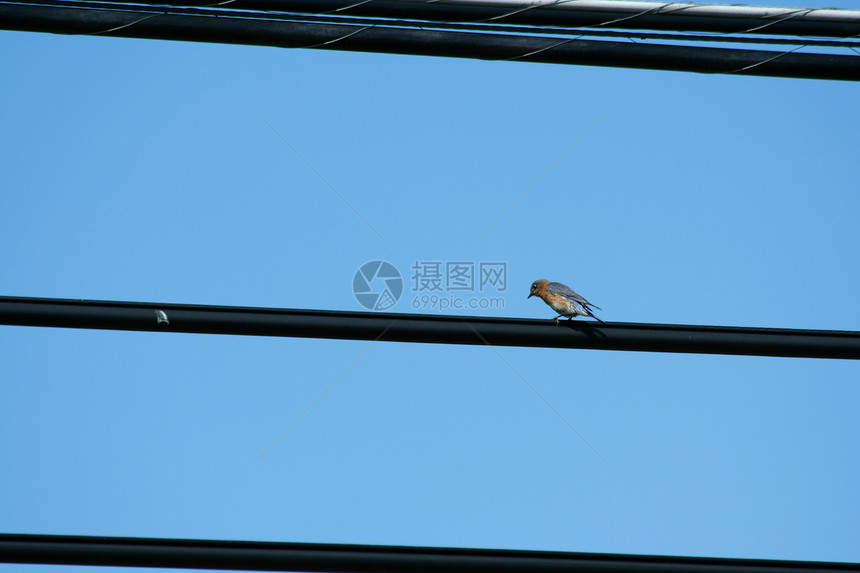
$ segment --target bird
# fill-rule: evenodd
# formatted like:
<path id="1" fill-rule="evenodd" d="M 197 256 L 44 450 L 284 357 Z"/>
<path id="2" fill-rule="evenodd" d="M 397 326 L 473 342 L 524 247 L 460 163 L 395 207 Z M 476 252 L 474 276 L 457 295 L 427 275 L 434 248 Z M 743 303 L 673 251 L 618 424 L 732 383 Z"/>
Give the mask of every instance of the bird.
<path id="1" fill-rule="evenodd" d="M 538 296 L 559 315 L 555 319 L 557 325 L 560 317 L 565 316 L 570 320 L 575 316 L 588 316 L 604 324 L 606 324 L 592 313 L 591 307 L 599 309 L 601 308 L 591 303 L 564 284 L 550 281 L 546 279 L 536 280 L 531 286 L 530 293 L 527 298 Z"/>

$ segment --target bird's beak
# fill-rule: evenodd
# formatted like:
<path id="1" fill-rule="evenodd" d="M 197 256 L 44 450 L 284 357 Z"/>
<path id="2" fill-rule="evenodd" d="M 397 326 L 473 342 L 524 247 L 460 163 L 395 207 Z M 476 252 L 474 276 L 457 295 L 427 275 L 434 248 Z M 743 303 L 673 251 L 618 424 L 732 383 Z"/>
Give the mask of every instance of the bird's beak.
<path id="1" fill-rule="evenodd" d="M 532 298 L 530 297 L 534 296 L 534 293 L 530 293 L 527 298 Z"/>

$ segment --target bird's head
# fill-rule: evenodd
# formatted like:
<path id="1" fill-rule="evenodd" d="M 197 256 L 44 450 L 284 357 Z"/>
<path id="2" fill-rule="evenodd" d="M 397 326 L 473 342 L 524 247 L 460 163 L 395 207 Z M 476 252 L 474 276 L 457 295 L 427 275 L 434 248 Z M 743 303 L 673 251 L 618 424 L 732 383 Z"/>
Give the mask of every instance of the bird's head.
<path id="1" fill-rule="evenodd" d="M 530 289 L 530 293 L 527 298 L 531 298 L 533 296 L 541 296 L 545 290 L 546 285 L 549 284 L 550 281 L 546 279 L 541 279 L 536 281 L 532 284 Z"/>

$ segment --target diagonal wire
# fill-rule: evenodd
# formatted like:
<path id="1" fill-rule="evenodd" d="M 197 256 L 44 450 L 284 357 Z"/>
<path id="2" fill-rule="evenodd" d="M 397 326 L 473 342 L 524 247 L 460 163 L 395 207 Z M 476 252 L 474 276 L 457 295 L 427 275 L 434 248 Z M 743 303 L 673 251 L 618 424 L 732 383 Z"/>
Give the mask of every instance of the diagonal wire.
<path id="1" fill-rule="evenodd" d="M 361 0 L 355 3 L 345 6 L 326 12 L 321 12 L 324 14 L 332 14 L 340 12 L 344 12 L 371 2 L 372 0 Z"/>
<path id="2" fill-rule="evenodd" d="M 313 167 L 296 148 L 289 143 L 260 113 L 255 110 L 255 112 L 262 121 L 292 150 L 343 202 L 387 245 L 393 249 L 392 245 L 348 202 L 346 198 L 342 195 L 324 178 L 322 174 Z"/>
<path id="3" fill-rule="evenodd" d="M 764 24 L 747 29 L 740 32 L 745 34 L 755 32 L 796 17 L 800 15 L 805 15 L 814 11 L 814 9 L 799 9 L 780 18 L 768 22 Z"/>
<path id="4" fill-rule="evenodd" d="M 502 14 L 483 20 L 478 22 L 489 22 L 494 21 L 501 20 L 520 13 L 537 8 L 549 7 L 561 3 L 557 1 L 547 5 L 536 4 L 528 5 L 524 7 L 512 10 Z"/>
<path id="5" fill-rule="evenodd" d="M 255 463 L 284 436 L 328 391 L 339 379 L 343 377 L 370 348 L 383 337 L 393 324 L 392 322 L 354 358 L 320 393 L 291 421 L 278 436 L 277 436 L 262 450 L 255 460 Z"/>
<path id="6" fill-rule="evenodd" d="M 601 112 L 585 129 L 580 132 L 562 152 L 558 154 L 536 178 L 529 183 L 526 187 L 510 204 L 506 206 L 498 216 L 485 228 L 479 234 L 468 246 L 472 248 L 475 244 L 499 219 L 535 185 L 554 164 L 564 156 L 570 148 L 582 138 L 604 114 L 606 112 Z"/>
<path id="7" fill-rule="evenodd" d="M 481 340 L 488 347 L 530 388 L 582 441 L 605 463 L 609 464 L 604 457 L 587 441 L 583 435 L 578 432 L 550 402 L 546 400 L 534 386 L 530 383 L 515 369 L 513 365 L 509 362 L 487 341 L 485 337 L 478 332 L 470 323 L 466 323 Z"/>
<path id="8" fill-rule="evenodd" d="M 128 27 L 133 26 L 142 22 L 158 16 L 162 16 L 166 14 L 159 12 L 160 13 L 150 14 L 128 23 L 116 26 L 112 28 L 105 30 L 93 32 L 87 32 L 86 35 L 96 35 L 109 34 Z"/>
<path id="9" fill-rule="evenodd" d="M 766 64 L 804 48 L 806 46 L 799 46 L 787 51 L 779 53 L 771 57 L 755 63 L 746 66 L 741 68 L 722 72 L 716 72 L 714 73 L 729 74 L 737 74 Z"/>
<path id="10" fill-rule="evenodd" d="M 651 13 L 655 13 L 660 9 L 665 7 L 666 6 L 654 8 L 644 10 L 638 13 L 609 20 L 593 25 L 599 27 L 608 27 L 614 24 L 640 18 Z"/>
<path id="11" fill-rule="evenodd" d="M 348 38 L 364 31 L 375 27 L 375 25 L 368 25 L 363 27 L 341 36 L 320 43 L 304 46 L 298 46 L 298 48 L 303 49 L 308 49 L 321 48 L 319 47 L 330 45 Z"/>
<path id="12" fill-rule="evenodd" d="M 506 61 L 515 61 L 525 59 L 530 57 L 536 54 L 541 53 L 548 50 L 554 49 L 558 47 L 582 38 L 585 34 L 566 39 L 551 45 L 528 52 L 528 53 L 506 59 Z"/>

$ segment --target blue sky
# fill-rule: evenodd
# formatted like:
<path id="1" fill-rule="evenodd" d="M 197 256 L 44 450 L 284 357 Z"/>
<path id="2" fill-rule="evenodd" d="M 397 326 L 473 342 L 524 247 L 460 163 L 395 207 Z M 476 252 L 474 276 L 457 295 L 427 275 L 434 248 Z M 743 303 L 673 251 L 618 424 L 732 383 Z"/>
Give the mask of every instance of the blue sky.
<path id="1" fill-rule="evenodd" d="M 0 197 L 0 293 L 5 295 L 350 310 L 363 310 L 351 292 L 354 273 L 366 261 L 388 260 L 403 274 L 405 289 L 393 312 L 415 312 L 410 268 L 416 262 L 505 262 L 508 282 L 501 308 L 452 310 L 445 313 L 552 319 L 552 310 L 527 296 L 530 282 L 543 277 L 568 284 L 603 309 L 597 316 L 613 321 L 859 330 L 860 172 L 857 168 L 858 86 L 854 83 L 746 77 L 0 32 L 0 164 L 5 192 Z M 859 367 L 855 362 L 770 358 L 480 347 L 0 327 L 0 532 L 482 547 L 847 561 L 860 561 Z M 6 564 L 1 571 L 58 570 Z M 529 383 L 562 415 L 562 420 L 529 388 Z M 306 414 L 266 449 L 327 388 Z"/>

